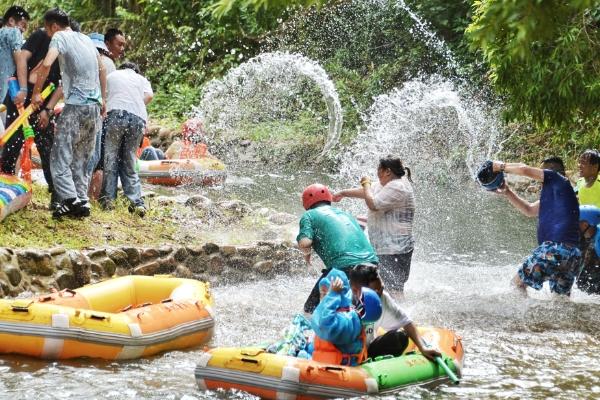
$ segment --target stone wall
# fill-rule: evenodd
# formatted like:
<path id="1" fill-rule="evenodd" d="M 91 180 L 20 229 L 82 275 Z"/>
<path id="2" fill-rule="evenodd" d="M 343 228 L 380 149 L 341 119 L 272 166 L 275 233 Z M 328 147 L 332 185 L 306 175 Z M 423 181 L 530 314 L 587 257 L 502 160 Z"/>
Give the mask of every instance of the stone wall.
<path id="1" fill-rule="evenodd" d="M 75 288 L 111 277 L 134 274 L 141 275 L 170 274 L 177 277 L 197 279 L 210 282 L 215 285 L 267 278 L 281 273 L 292 274 L 307 272 L 301 254 L 292 242 L 270 242 L 264 241 L 251 245 L 237 246 L 208 243 L 201 246 L 176 246 L 166 245 L 156 248 L 119 247 L 91 249 L 80 251 L 57 248 L 46 250 L 18 249 L 0 248 L 0 296 L 14 296 L 26 291 L 41 293 L 56 289 Z"/>

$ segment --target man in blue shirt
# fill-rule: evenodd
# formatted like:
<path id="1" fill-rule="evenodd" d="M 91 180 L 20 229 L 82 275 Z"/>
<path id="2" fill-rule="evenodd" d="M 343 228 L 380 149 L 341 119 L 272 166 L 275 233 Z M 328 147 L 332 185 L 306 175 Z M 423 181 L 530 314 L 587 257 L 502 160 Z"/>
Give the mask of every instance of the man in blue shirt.
<path id="1" fill-rule="evenodd" d="M 522 265 L 513 281 L 516 286 L 524 292 L 527 285 L 539 291 L 545 281 L 549 281 L 551 291 L 559 294 L 570 295 L 571 289 L 580 269 L 581 253 L 579 249 L 579 207 L 577 198 L 569 181 L 565 176 L 565 167 L 561 159 L 557 157 L 552 157 L 543 161 L 542 169 L 528 166 L 520 163 L 506 163 L 495 160 L 492 165 L 493 172 L 500 172 L 511 173 L 527 177 L 542 182 L 540 200 L 531 203 L 515 194 L 505 182 L 497 191 L 505 196 L 513 206 L 526 216 L 538 218 L 537 236 L 538 246 Z"/>

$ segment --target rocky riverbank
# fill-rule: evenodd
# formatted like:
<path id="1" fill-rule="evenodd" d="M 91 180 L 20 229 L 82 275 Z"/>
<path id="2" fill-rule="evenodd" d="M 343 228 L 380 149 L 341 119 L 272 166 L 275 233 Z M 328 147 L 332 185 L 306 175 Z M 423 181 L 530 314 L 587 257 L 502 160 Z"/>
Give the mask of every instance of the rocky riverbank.
<path id="1" fill-rule="evenodd" d="M 112 277 L 135 274 L 140 275 L 170 274 L 177 277 L 198 279 L 215 285 L 266 278 L 283 273 L 287 275 L 305 272 L 306 268 L 301 254 L 292 242 L 280 241 L 262 241 L 251 244 L 234 246 L 209 243 L 199 246 L 187 246 L 165 245 L 154 247 L 139 247 L 125 246 L 76 250 L 68 250 L 62 247 L 57 247 L 46 250 L 0 248 L 0 296 L 17 296 L 24 292 L 43 293 L 55 290 L 72 289 Z"/>

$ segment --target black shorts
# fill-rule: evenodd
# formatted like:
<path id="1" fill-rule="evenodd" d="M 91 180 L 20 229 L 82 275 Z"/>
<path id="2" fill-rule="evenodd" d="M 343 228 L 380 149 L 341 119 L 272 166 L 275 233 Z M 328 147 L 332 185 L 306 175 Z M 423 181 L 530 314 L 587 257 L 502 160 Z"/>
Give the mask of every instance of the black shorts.
<path id="1" fill-rule="evenodd" d="M 407 348 L 409 341 L 407 334 L 403 331 L 390 331 L 374 339 L 368 347 L 368 357 L 373 358 L 385 355 L 400 356 Z"/>
<path id="2" fill-rule="evenodd" d="M 413 251 L 408 252 L 410 253 L 390 255 L 378 255 L 379 261 L 379 272 L 385 286 L 389 290 L 404 291 L 404 286 L 409 277 L 412 255 Z"/>

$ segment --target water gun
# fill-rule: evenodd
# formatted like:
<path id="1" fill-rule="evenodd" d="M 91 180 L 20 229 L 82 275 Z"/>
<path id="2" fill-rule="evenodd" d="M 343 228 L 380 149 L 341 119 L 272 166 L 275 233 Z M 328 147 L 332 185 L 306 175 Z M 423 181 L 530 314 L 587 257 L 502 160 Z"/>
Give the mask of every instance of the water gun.
<path id="1" fill-rule="evenodd" d="M 8 141 L 21 126 L 29 126 L 28 119 L 35 111 L 33 104 L 30 104 L 27 108 L 23 109 L 19 109 L 19 117 L 8 127 L 6 129 L 3 135 L 0 139 L 0 146 L 4 146 Z M 49 97 L 51 93 L 55 90 L 55 85 L 51 83 L 42 91 L 41 96 L 43 100 Z M 9 81 L 9 90 L 11 98 L 14 98 L 12 93 L 10 91 L 11 90 L 10 86 L 12 81 L 13 88 L 16 84 L 16 89 L 18 93 L 18 82 L 14 78 Z"/>

